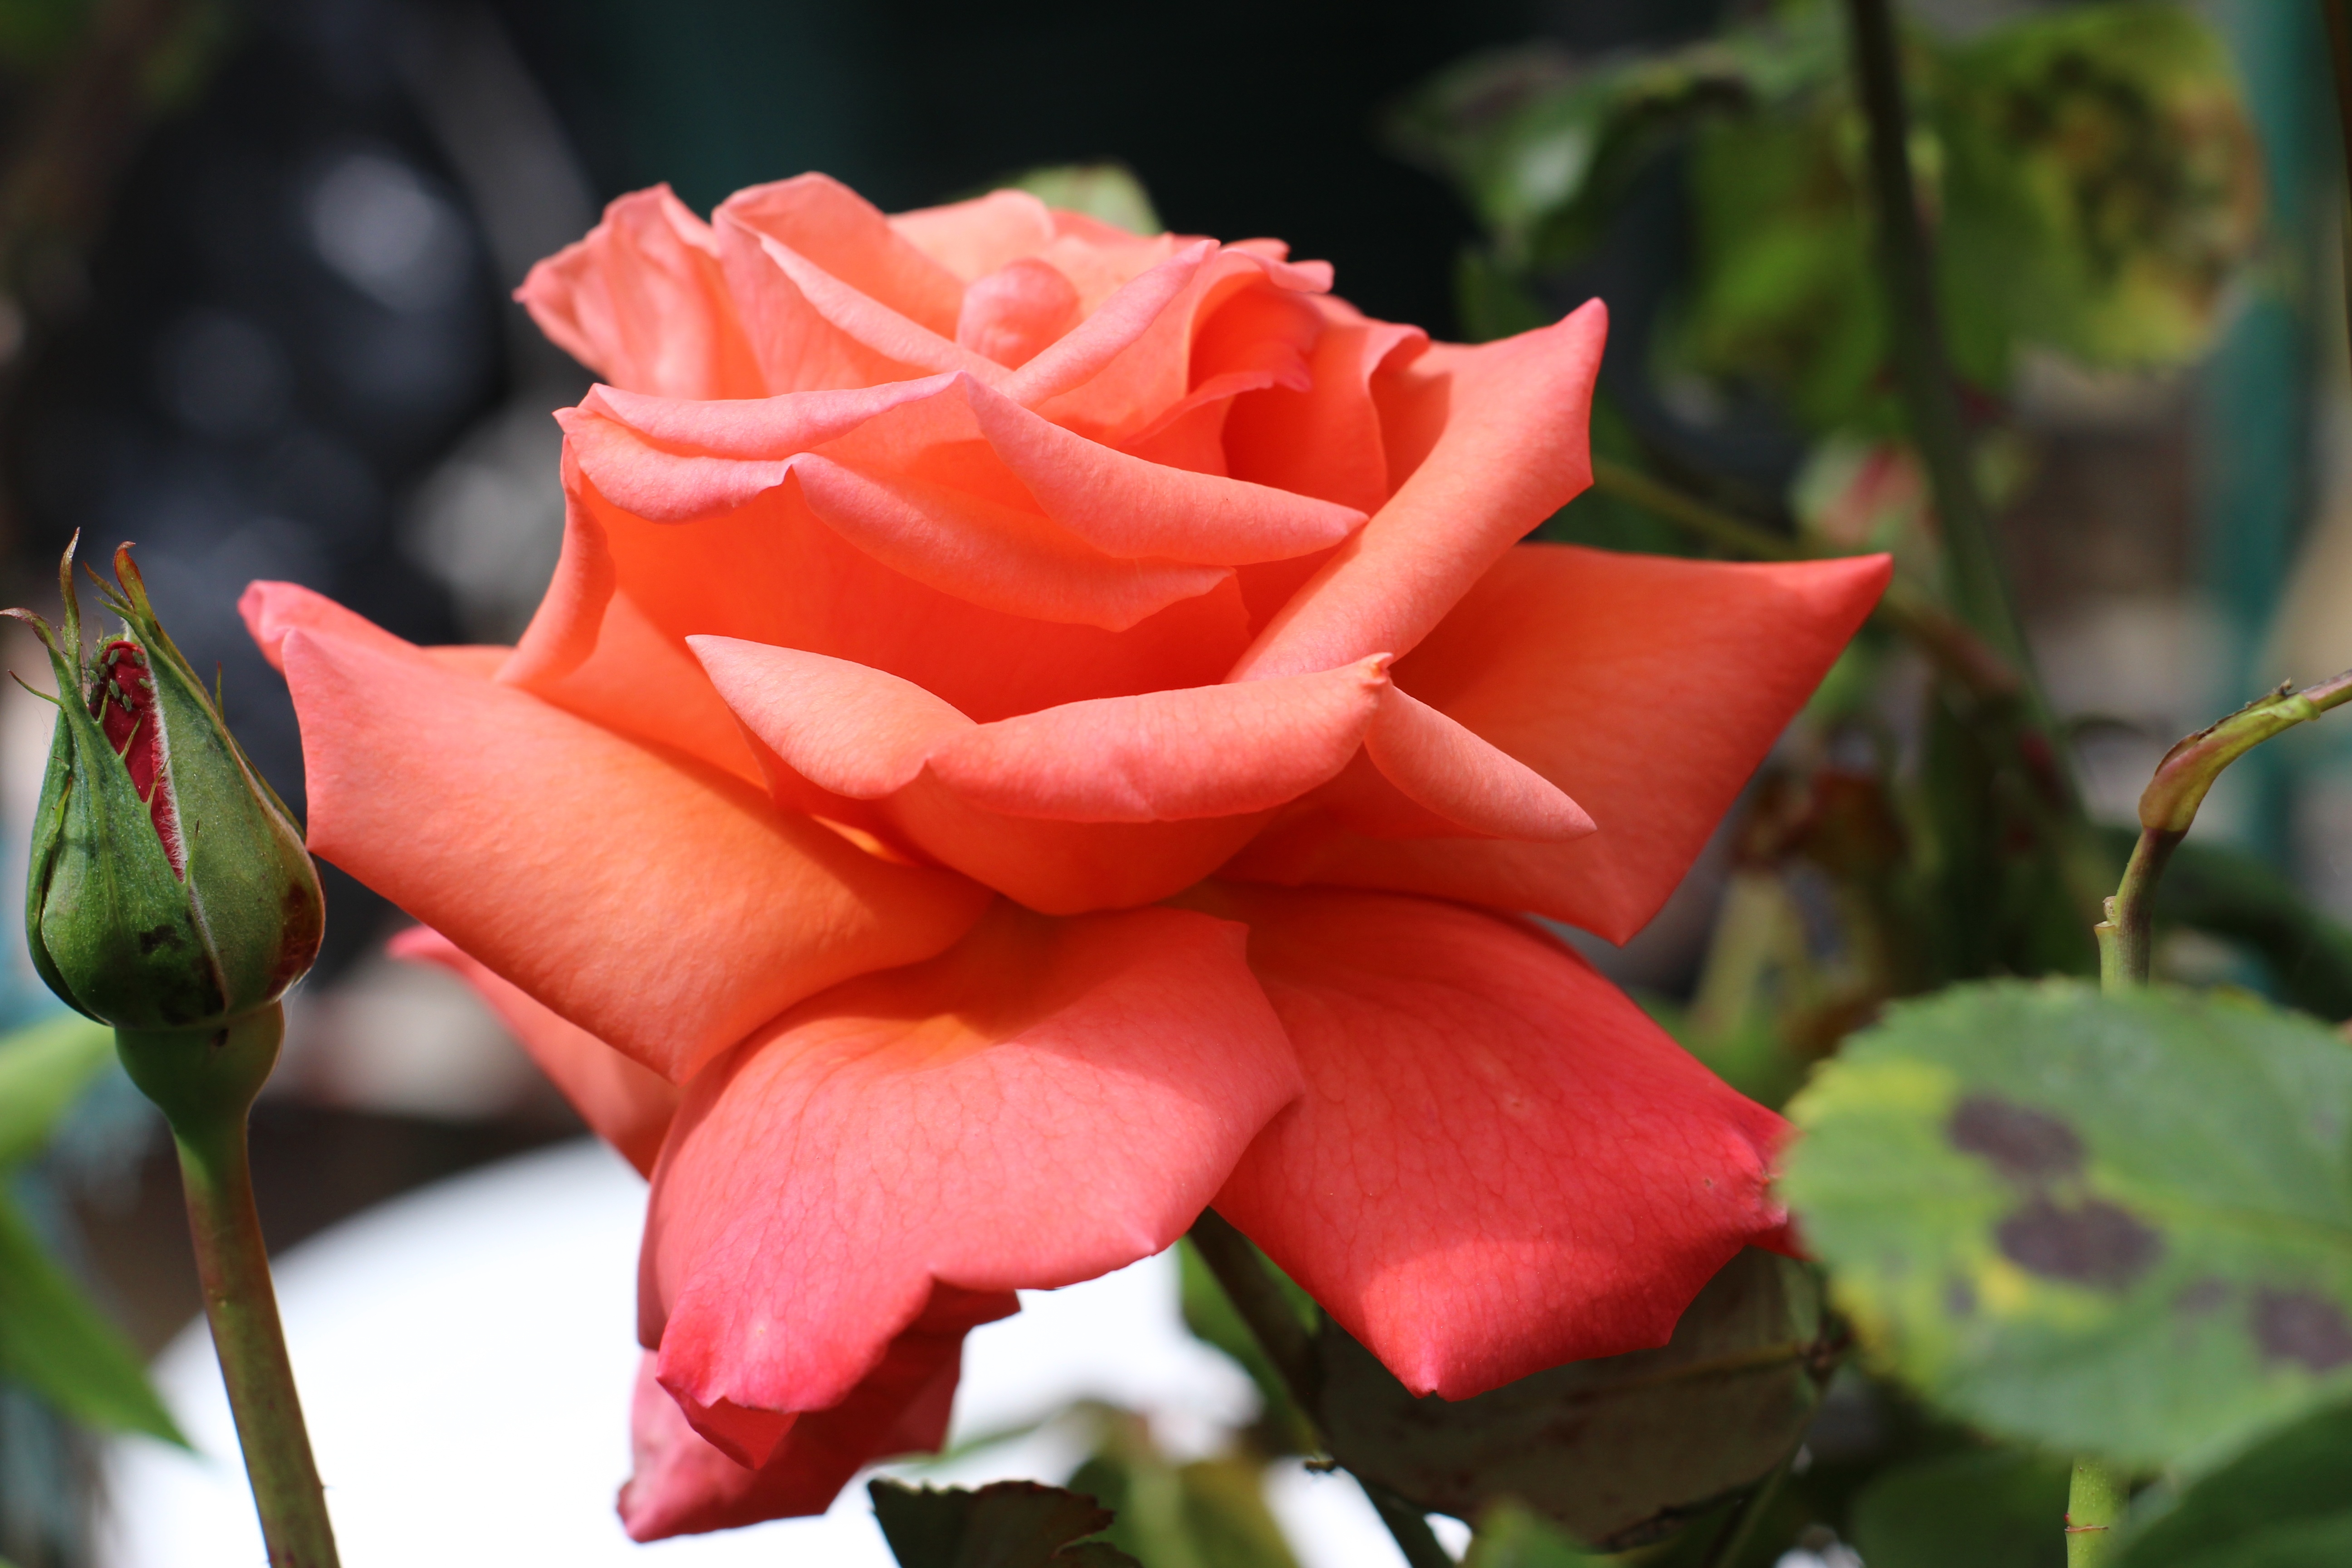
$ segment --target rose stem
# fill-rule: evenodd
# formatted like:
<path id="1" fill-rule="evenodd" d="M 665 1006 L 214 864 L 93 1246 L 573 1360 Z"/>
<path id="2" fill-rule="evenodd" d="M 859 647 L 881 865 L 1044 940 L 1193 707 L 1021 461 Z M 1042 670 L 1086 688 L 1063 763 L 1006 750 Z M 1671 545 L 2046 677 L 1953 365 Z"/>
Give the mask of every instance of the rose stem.
<path id="1" fill-rule="evenodd" d="M 1250 1241 L 1213 1210 L 1204 1210 L 1189 1232 L 1193 1246 L 1273 1365 L 1303 1419 L 1318 1426 L 1319 1369 L 1308 1332 Z M 1360 1475 L 1358 1479 L 1412 1568 L 1454 1568 L 1454 1561 L 1436 1539 L 1422 1511 L 1384 1487 Z"/>
<path id="2" fill-rule="evenodd" d="M 282 1006 L 274 1004 L 215 1031 L 117 1031 L 118 1050 L 133 1082 L 166 1113 L 177 1148 L 205 1305 L 268 1552 L 269 1568 L 337 1568 L 337 1553 L 282 1332 L 253 1192 L 247 1139 L 248 1109 L 278 1055 L 284 1024 Z"/>

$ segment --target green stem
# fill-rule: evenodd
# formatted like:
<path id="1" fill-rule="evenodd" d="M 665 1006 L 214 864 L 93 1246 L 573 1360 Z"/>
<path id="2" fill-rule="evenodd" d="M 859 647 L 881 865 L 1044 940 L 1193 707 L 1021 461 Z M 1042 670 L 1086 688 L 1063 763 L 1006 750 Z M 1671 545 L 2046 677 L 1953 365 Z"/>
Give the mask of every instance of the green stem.
<path id="1" fill-rule="evenodd" d="M 2348 16 L 2346 0 L 2324 0 L 2323 8 L 2327 25 L 2345 173 L 2352 176 L 2352 16 Z M 2347 328 L 2352 332 L 2352 261 L 2343 267 Z"/>
<path id="2" fill-rule="evenodd" d="M 2071 1479 L 2065 1526 L 2067 1568 L 2098 1568 L 2111 1559 L 2116 1526 L 2121 1521 L 2127 1498 L 2127 1484 L 2120 1472 L 2100 1461 L 2085 1458 L 2076 1459 Z"/>
<path id="3" fill-rule="evenodd" d="M 1318 1421 L 1320 1372 L 1311 1336 L 1249 1239 L 1213 1210 L 1204 1210 L 1189 1233 L 1194 1247 L 1266 1355 L 1297 1409 L 1309 1422 Z M 1412 1568 L 1455 1568 L 1454 1562 L 1437 1541 L 1422 1510 L 1380 1484 L 1360 1476 L 1358 1479 Z"/>
<path id="4" fill-rule="evenodd" d="M 205 1309 L 272 1568 L 337 1568 L 337 1554 L 286 1348 L 253 1193 L 247 1132 L 248 1109 L 277 1057 L 283 1032 L 283 1009 L 276 1004 L 212 1032 L 117 1030 L 118 1050 L 133 1082 L 163 1110 L 176 1142 Z"/>
<path id="5" fill-rule="evenodd" d="M 2025 645 L 1996 550 L 1990 515 L 1976 484 L 1957 388 L 1941 332 L 1932 258 L 1920 219 L 1909 152 L 1909 129 L 1896 37 L 1889 0 L 1848 0 L 1853 65 L 1856 90 L 1868 125 L 1870 188 L 1898 379 L 1915 439 L 1929 480 L 1950 574 L 1953 598 L 1961 616 L 2005 658 L 2022 670 L 2027 665 Z"/>

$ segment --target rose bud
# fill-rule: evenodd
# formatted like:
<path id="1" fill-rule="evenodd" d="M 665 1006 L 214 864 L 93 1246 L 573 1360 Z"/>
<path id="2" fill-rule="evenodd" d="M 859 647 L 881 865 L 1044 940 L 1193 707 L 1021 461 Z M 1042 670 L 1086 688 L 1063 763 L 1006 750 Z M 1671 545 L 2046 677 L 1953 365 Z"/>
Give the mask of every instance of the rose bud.
<path id="1" fill-rule="evenodd" d="M 79 1012 L 121 1030 L 212 1030 L 273 1005 L 315 960 L 324 926 L 322 892 L 298 826 L 226 728 L 216 702 L 157 621 L 126 545 L 115 553 L 116 587 L 92 576 L 123 628 L 86 659 L 69 545 L 59 569 L 66 618 L 61 637 L 29 610 L 5 612 L 32 626 L 46 646 L 56 674 L 59 715 L 37 814 L 25 921 L 34 964 L 52 991 Z"/>

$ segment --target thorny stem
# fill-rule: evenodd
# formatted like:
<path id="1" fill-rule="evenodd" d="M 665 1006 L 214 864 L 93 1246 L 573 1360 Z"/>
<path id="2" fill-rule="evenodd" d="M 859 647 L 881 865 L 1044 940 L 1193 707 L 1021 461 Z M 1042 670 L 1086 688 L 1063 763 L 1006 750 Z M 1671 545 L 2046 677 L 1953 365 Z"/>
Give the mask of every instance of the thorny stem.
<path id="1" fill-rule="evenodd" d="M 133 1082 L 165 1112 L 177 1145 L 204 1301 L 272 1568 L 337 1568 L 337 1553 L 282 1332 L 253 1193 L 246 1122 L 253 1098 L 275 1060 L 283 1031 L 283 1008 L 276 1005 L 214 1031 L 117 1031 L 118 1050 Z"/>
<path id="2" fill-rule="evenodd" d="M 1250 1241 L 1213 1210 L 1204 1210 L 1189 1232 L 1193 1245 L 1276 1370 L 1295 1405 L 1309 1422 L 1318 1422 L 1320 1372 L 1308 1332 Z M 1454 1561 L 1437 1541 L 1422 1510 L 1368 1478 L 1357 1477 L 1412 1568 L 1454 1568 Z"/>
<path id="3" fill-rule="evenodd" d="M 2111 1557 L 2115 1525 L 2120 1521 L 2128 1495 L 2125 1478 L 2112 1467 L 2087 1457 L 2076 1459 L 2071 1479 L 2066 1516 L 2065 1539 L 2068 1568 L 2097 1568 Z"/>

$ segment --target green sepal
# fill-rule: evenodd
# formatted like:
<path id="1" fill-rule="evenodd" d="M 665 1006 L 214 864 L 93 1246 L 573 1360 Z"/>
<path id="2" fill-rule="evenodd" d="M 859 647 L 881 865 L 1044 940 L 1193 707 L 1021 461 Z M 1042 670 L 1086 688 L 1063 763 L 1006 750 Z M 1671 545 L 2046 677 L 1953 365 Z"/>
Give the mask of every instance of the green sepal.
<path id="1" fill-rule="evenodd" d="M 193 1026 L 220 1016 L 226 1001 L 221 978 L 187 889 L 173 868 L 123 759 L 115 752 L 86 703 L 79 648 L 62 649 L 47 626 L 35 622 L 47 647 L 61 700 L 37 826 L 27 896 L 27 935 L 38 972 L 63 1000 L 89 1016 L 121 1026 L 158 1028 Z"/>
<path id="2" fill-rule="evenodd" d="M 323 931 L 323 897 L 299 828 L 236 743 L 203 681 L 154 616 L 138 572 L 126 552 L 118 552 L 114 564 L 126 598 L 117 607 L 147 657 L 165 750 L 166 772 L 178 818 L 185 874 L 221 979 L 226 1013 L 238 1015 L 278 999 L 314 961 Z"/>

